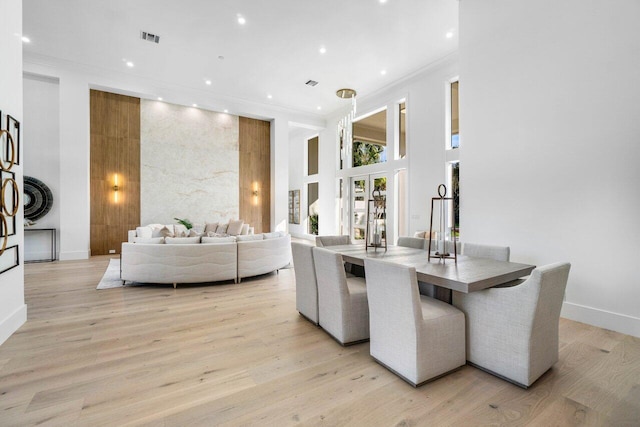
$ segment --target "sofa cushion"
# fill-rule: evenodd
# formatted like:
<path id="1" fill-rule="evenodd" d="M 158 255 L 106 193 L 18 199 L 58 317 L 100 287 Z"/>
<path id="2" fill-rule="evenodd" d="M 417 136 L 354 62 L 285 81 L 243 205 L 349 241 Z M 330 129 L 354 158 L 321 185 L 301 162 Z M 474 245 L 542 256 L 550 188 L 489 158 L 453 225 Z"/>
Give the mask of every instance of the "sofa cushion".
<path id="1" fill-rule="evenodd" d="M 206 223 L 205 230 L 204 228 L 204 233 L 207 234 L 210 232 L 211 232 L 215 233 L 217 228 L 219 224 L 220 223 L 217 222 L 213 223 Z"/>
<path id="2" fill-rule="evenodd" d="M 253 234 L 249 235 L 241 235 L 237 236 L 237 240 L 238 242 L 247 241 L 251 241 L 262 240 L 264 239 L 262 234 Z"/>
<path id="3" fill-rule="evenodd" d="M 149 238 L 143 237 L 136 237 L 133 239 L 133 243 L 155 244 L 163 244 L 165 239 L 163 238 L 165 237 L 147 237 Z"/>
<path id="4" fill-rule="evenodd" d="M 168 244 L 195 244 L 200 243 L 201 238 L 199 236 L 195 237 L 166 237 L 165 239 L 165 243 Z"/>
<path id="5" fill-rule="evenodd" d="M 227 230 L 227 234 L 234 236 L 241 234 L 242 228 L 244 224 L 244 220 L 230 220 L 228 226 Z"/>
<path id="6" fill-rule="evenodd" d="M 214 244 L 227 243 L 231 243 L 236 242 L 236 237 L 234 236 L 218 237 L 211 237 L 203 236 L 201 239 L 201 243 L 206 244 Z"/>
<path id="7" fill-rule="evenodd" d="M 218 224 L 217 228 L 216 229 L 216 233 L 221 234 L 227 234 L 228 224 Z"/>
<path id="8" fill-rule="evenodd" d="M 272 239 L 276 238 L 283 237 L 284 233 L 279 231 L 274 232 L 264 233 L 263 232 L 264 239 Z"/>

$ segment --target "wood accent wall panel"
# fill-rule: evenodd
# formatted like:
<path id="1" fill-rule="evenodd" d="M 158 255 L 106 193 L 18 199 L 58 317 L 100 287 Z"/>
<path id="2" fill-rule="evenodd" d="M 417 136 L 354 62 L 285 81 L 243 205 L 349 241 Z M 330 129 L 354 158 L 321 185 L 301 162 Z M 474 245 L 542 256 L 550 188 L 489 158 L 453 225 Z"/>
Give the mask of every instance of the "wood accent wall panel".
<path id="1" fill-rule="evenodd" d="M 121 243 L 127 241 L 127 231 L 138 226 L 140 219 L 140 99 L 94 90 L 90 90 L 90 220 L 91 230 L 90 243 L 91 255 L 101 255 L 108 254 L 110 250 L 121 251 Z M 118 200 L 115 202 L 114 177 L 118 173 Z"/>
<path id="2" fill-rule="evenodd" d="M 255 228 L 255 233 L 270 232 L 270 122 L 241 117 L 239 117 L 239 217 Z M 259 192 L 257 197 L 252 194 L 255 189 Z"/>

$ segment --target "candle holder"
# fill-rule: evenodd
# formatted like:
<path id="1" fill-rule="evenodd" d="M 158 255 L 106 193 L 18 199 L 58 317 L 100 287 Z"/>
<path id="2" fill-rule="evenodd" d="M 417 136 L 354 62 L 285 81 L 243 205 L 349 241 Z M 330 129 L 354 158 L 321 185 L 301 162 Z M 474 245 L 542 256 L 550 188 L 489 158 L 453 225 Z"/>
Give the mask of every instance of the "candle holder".
<path id="1" fill-rule="evenodd" d="M 384 248 L 385 252 L 387 250 L 386 227 L 386 196 L 382 195 L 379 189 L 375 189 L 372 193 L 372 198 L 368 200 L 366 229 L 365 238 L 366 250 L 373 247 L 375 252 L 378 248 Z"/>
<path id="2" fill-rule="evenodd" d="M 453 259 L 457 265 L 457 256 L 456 233 L 455 225 L 452 227 L 450 234 L 451 240 L 446 240 L 446 221 L 448 216 L 447 204 L 454 201 L 452 197 L 446 197 L 447 193 L 447 189 L 444 184 L 440 184 L 437 189 L 438 193 L 438 197 L 431 197 L 431 205 L 430 226 L 428 252 L 428 262 L 432 257 L 440 260 L 444 263 L 446 259 Z M 432 242 L 434 241 L 431 237 L 434 231 L 433 227 L 434 205 L 439 202 L 438 211 L 439 209 L 439 231 L 436 232 L 436 237 L 435 242 L 436 246 L 432 255 Z M 453 247 L 453 256 L 448 250 L 447 243 L 451 242 Z"/>

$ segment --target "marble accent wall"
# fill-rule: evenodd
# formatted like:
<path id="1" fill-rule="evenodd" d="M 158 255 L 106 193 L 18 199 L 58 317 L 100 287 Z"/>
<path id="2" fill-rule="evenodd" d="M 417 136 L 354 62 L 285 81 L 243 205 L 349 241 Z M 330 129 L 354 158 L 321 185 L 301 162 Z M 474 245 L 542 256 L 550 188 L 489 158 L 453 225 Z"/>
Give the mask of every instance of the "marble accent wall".
<path id="1" fill-rule="evenodd" d="M 141 224 L 156 223 L 174 223 L 173 217 L 186 218 L 195 223 L 211 222 L 239 218 L 239 124 L 237 116 L 142 99 L 141 107 Z"/>

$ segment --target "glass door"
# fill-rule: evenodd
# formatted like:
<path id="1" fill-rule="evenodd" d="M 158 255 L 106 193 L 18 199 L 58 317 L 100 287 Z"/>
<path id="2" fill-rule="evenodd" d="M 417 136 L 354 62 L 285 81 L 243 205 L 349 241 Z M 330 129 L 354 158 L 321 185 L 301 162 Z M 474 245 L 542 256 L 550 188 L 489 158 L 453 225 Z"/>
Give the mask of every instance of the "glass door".
<path id="1" fill-rule="evenodd" d="M 364 243 L 366 230 L 366 221 L 368 200 L 372 198 L 372 192 L 376 189 L 380 191 L 380 195 L 386 197 L 387 191 L 387 180 L 386 176 L 383 172 L 382 174 L 368 175 L 359 176 L 351 178 L 351 189 L 350 193 L 351 204 L 350 202 L 351 213 L 350 236 L 353 241 Z"/>

